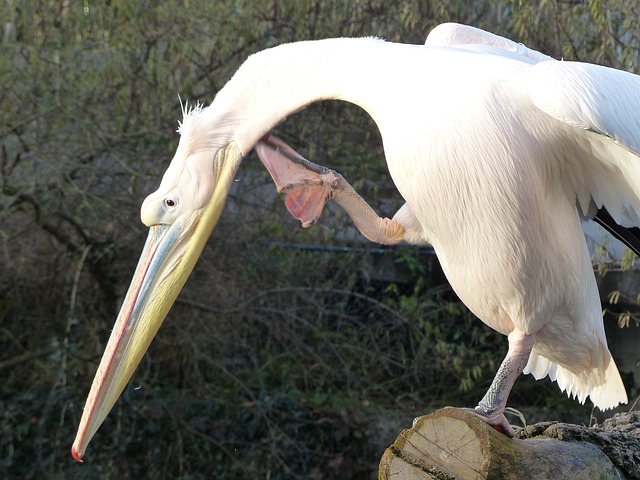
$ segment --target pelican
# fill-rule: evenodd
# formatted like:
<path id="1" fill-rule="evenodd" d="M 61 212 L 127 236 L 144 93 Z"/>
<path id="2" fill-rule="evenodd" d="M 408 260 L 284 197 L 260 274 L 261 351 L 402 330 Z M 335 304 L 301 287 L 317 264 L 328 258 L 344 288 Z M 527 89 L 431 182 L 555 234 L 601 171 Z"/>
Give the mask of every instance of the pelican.
<path id="1" fill-rule="evenodd" d="M 627 393 L 607 346 L 595 277 L 580 222 L 594 216 L 638 251 L 640 244 L 633 228 L 640 226 L 640 76 L 588 63 L 558 61 L 512 41 L 469 26 L 446 24 L 434 28 L 424 45 L 397 44 L 374 38 L 346 38 L 290 43 L 262 51 L 249 57 L 208 107 L 184 108 L 178 148 L 157 189 L 142 203 L 141 220 L 150 228 L 147 240 L 87 398 L 72 452 L 78 461 L 126 385 L 183 286 L 215 226 L 240 163 L 255 147 L 285 197 L 286 207 L 306 225 L 315 223 L 327 199 L 337 200 L 369 239 L 384 243 L 431 243 L 454 292 L 479 319 L 508 338 L 508 351 L 488 391 L 474 409 L 476 414 L 508 435 L 514 434 L 503 413 L 515 379 L 524 371 L 539 379 L 547 376 L 581 403 L 588 398 L 603 411 L 627 402 Z M 352 102 L 367 111 L 379 128 L 390 174 L 405 203 L 392 220 L 379 218 L 340 176 L 330 170 L 300 159 L 293 149 L 267 134 L 288 115 L 316 101 L 331 99 Z"/>

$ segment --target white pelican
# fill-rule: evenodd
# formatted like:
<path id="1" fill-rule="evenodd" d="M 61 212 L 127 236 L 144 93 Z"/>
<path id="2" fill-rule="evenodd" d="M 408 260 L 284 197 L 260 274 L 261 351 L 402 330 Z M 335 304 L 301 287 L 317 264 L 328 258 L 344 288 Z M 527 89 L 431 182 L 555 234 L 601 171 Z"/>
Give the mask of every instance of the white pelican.
<path id="1" fill-rule="evenodd" d="M 350 214 L 369 238 L 393 244 L 402 235 L 408 242 L 433 244 L 447 278 L 461 300 L 487 325 L 508 336 L 509 350 L 487 393 L 474 410 L 483 420 L 513 434 L 502 412 L 516 377 L 524 371 L 540 378 L 547 376 L 582 403 L 588 398 L 602 410 L 627 402 L 626 392 L 606 343 L 596 283 L 580 223 L 603 207 L 621 227 L 640 226 L 640 76 L 592 64 L 558 61 L 511 41 L 471 27 L 445 23 L 433 30 L 424 46 L 389 43 L 375 38 L 333 39 L 286 44 L 251 55 L 208 107 L 187 109 L 179 129 L 182 139 L 158 189 L 142 203 L 141 218 L 151 230 L 89 394 L 72 451 L 77 461 L 121 393 L 189 275 L 217 221 L 240 162 L 263 137 L 261 158 L 287 196 L 287 207 L 306 223 L 313 223 L 334 188 Z M 393 220 L 380 220 L 373 212 L 358 213 L 364 202 L 331 173 L 290 159 L 291 150 L 265 135 L 286 116 L 322 98 L 349 101 L 367 110 L 381 131 L 389 172 L 406 203 Z M 302 167 L 309 179 L 286 177 L 299 174 Z M 637 248 L 640 243 L 632 233 L 627 239 Z M 332 178 L 326 191 L 325 178 Z"/>

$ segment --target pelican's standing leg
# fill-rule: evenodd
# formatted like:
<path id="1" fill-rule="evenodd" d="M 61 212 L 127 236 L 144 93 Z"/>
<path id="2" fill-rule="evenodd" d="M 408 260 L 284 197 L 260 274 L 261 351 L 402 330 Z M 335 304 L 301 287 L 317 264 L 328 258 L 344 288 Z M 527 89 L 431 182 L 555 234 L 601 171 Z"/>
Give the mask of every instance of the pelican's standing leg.
<path id="1" fill-rule="evenodd" d="M 535 340 L 535 334 L 526 334 L 516 329 L 511 332 L 508 336 L 509 348 L 506 356 L 499 368 L 490 387 L 485 395 L 475 408 L 474 412 L 490 425 L 501 428 L 508 436 L 513 437 L 515 432 L 506 419 L 504 412 L 509 394 L 517 378 L 523 371 L 528 362 Z"/>

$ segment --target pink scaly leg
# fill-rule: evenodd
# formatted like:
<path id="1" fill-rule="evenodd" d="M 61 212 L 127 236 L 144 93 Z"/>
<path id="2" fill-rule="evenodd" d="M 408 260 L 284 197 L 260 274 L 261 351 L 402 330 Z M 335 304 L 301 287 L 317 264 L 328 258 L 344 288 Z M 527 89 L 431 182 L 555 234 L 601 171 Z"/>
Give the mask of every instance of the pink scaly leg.
<path id="1" fill-rule="evenodd" d="M 506 356 L 498 370 L 490 387 L 485 395 L 473 411 L 483 420 L 492 426 L 501 428 L 506 435 L 513 437 L 514 431 L 504 416 L 504 412 L 509 394 L 517 378 L 523 371 L 528 362 L 531 351 L 535 342 L 535 335 L 525 334 L 515 329 L 508 336 L 509 348 Z"/>

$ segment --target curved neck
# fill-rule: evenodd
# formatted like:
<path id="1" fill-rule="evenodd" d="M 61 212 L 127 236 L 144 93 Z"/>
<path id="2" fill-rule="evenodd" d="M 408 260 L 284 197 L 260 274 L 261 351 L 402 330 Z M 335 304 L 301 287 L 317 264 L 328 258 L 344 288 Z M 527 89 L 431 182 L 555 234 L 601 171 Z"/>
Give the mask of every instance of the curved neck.
<path id="1" fill-rule="evenodd" d="M 374 80 L 379 79 L 382 74 L 378 66 L 386 63 L 379 59 L 385 45 L 392 45 L 376 38 L 340 38 L 287 44 L 256 53 L 248 58 L 207 109 L 216 125 L 224 125 L 228 135 L 237 142 L 241 152 L 246 155 L 259 139 L 288 115 L 317 100 L 336 99 L 348 101 L 362 107 L 376 120 L 375 99 L 380 90 L 374 87 Z"/>

